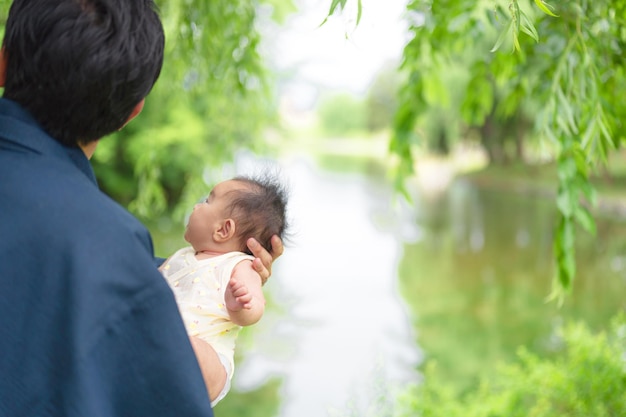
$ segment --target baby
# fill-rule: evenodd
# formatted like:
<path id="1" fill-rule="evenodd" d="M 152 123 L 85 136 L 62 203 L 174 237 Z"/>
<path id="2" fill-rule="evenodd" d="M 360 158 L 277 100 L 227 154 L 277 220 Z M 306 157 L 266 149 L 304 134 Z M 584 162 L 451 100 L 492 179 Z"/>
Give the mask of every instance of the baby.
<path id="1" fill-rule="evenodd" d="M 265 302 L 262 290 L 262 279 L 252 266 L 253 257 L 246 245 L 247 238 L 253 237 L 267 249 L 271 248 L 270 240 L 274 234 L 283 239 L 287 228 L 286 215 L 286 191 L 277 181 L 269 177 L 253 178 L 239 176 L 216 185 L 206 200 L 195 205 L 189 218 L 184 237 L 190 246 L 177 251 L 162 264 L 159 269 L 173 290 L 188 333 L 197 355 L 199 346 L 194 337 L 206 342 L 203 347 L 211 352 L 203 358 L 213 358 L 202 370 L 207 384 L 219 389 L 208 389 L 213 407 L 228 393 L 234 369 L 234 351 L 236 338 L 241 327 L 251 325 L 259 321 L 264 312 Z"/>

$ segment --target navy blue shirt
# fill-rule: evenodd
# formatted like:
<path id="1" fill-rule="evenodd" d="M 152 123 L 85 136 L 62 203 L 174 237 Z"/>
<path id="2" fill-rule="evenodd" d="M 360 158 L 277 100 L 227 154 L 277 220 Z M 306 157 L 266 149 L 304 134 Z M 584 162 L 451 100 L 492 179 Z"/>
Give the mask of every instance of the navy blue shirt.
<path id="1" fill-rule="evenodd" d="M 0 98 L 0 417 L 20 416 L 107 417 L 129 416 L 208 417 L 213 416 L 204 383 L 171 291 L 157 270 L 149 233 L 137 220 L 98 189 L 90 164 L 81 149 L 64 147 L 41 130 L 31 116 L 15 103 Z"/>

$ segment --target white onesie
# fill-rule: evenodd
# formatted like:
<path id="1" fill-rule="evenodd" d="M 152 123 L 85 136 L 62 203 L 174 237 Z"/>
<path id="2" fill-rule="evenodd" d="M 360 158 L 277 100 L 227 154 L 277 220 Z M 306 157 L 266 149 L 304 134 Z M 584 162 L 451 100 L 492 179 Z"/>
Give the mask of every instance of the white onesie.
<path id="1" fill-rule="evenodd" d="M 238 263 L 244 260 L 254 260 L 252 256 L 239 252 L 232 252 L 206 259 L 198 260 L 192 247 L 187 247 L 179 250 L 167 260 L 161 268 L 161 272 L 173 291 L 187 331 L 190 336 L 196 336 L 210 344 L 217 353 L 225 367 L 227 375 L 226 385 L 218 397 L 213 401 L 212 406 L 218 403 L 228 392 L 234 369 L 234 352 L 236 339 L 241 327 L 232 322 L 225 306 L 225 292 L 233 270 Z"/>

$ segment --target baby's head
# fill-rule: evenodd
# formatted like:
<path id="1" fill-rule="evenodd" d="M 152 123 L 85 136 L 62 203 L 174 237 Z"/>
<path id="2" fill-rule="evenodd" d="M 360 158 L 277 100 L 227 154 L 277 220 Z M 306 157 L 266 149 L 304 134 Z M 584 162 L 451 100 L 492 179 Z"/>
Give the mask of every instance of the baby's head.
<path id="1" fill-rule="evenodd" d="M 285 239 L 285 232 L 287 228 L 286 210 L 287 202 L 287 193 L 285 187 L 275 178 L 268 176 L 254 178 L 243 176 L 235 177 L 232 181 L 238 182 L 243 187 L 233 191 L 230 201 L 230 212 L 236 223 L 236 235 L 240 245 L 239 251 L 251 254 L 246 242 L 248 238 L 254 237 L 266 250 L 271 251 L 271 239 L 273 235 L 278 235 L 281 239 Z"/>
<path id="2" fill-rule="evenodd" d="M 260 177 L 239 176 L 219 183 L 215 186 L 206 200 L 196 205 L 190 217 L 185 234 L 185 239 L 198 251 L 226 252 L 231 251 L 239 251 L 251 254 L 246 242 L 248 238 L 253 237 L 269 251 L 271 247 L 271 237 L 276 234 L 283 240 L 287 226 L 286 213 L 287 193 L 284 187 L 276 178 L 267 175 Z"/>

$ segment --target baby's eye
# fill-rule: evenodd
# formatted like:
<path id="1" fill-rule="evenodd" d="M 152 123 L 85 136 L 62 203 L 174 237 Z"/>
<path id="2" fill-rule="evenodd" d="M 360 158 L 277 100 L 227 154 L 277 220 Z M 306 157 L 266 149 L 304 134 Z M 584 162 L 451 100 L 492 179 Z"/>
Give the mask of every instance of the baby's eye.
<path id="1" fill-rule="evenodd" d="M 214 196 L 214 194 L 212 190 L 209 194 L 204 200 L 205 203 L 210 204 L 210 203 L 212 200 Z"/>

